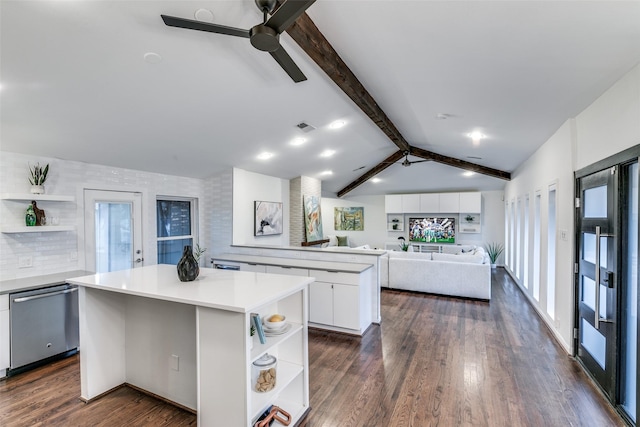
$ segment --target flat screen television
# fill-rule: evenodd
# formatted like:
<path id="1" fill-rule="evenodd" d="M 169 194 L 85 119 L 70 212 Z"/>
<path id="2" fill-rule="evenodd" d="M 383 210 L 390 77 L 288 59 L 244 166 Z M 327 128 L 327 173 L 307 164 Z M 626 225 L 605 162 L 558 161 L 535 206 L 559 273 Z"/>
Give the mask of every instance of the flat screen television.
<path id="1" fill-rule="evenodd" d="M 432 243 L 447 243 L 451 244 L 455 243 L 455 218 L 451 217 L 425 217 L 421 218 L 409 218 L 409 240 L 413 242 Z"/>

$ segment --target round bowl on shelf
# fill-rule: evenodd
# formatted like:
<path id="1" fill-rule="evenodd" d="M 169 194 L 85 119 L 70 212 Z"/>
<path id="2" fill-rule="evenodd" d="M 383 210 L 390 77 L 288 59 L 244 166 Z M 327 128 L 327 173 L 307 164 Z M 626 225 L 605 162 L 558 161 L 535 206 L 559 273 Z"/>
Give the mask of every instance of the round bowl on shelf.
<path id="1" fill-rule="evenodd" d="M 281 328 L 286 324 L 285 319 L 286 321 L 286 316 L 279 314 L 268 315 L 263 317 L 263 323 L 266 328 L 273 330 L 277 330 Z"/>

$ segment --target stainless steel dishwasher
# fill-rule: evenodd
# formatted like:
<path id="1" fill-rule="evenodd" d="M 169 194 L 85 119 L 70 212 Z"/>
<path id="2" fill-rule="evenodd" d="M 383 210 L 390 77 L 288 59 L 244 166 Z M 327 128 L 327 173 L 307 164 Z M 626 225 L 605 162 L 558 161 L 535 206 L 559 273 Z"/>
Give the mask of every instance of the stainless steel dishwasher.
<path id="1" fill-rule="evenodd" d="M 36 362 L 76 350 L 79 344 L 78 302 L 77 287 L 67 284 L 10 294 L 10 371 L 27 366 Z"/>

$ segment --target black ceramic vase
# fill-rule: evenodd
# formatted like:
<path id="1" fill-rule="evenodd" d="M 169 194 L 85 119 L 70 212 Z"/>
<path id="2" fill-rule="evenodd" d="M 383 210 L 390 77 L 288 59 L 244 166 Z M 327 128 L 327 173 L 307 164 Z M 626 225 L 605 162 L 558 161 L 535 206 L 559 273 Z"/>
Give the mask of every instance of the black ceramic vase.
<path id="1" fill-rule="evenodd" d="M 183 282 L 194 281 L 198 277 L 199 273 L 199 267 L 197 262 L 193 254 L 191 246 L 184 246 L 183 254 L 181 258 L 177 264 L 177 270 L 179 279 Z"/>

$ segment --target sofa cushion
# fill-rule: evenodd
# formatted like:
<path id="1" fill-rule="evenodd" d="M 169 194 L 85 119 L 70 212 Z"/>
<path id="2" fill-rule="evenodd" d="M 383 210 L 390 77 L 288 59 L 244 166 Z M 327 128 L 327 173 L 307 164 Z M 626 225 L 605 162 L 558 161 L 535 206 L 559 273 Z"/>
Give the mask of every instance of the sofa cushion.
<path id="1" fill-rule="evenodd" d="M 441 253 L 433 253 L 431 258 L 435 261 L 459 262 L 464 263 L 482 264 L 484 260 L 484 256 L 480 255 L 471 255 L 463 254 L 457 255 Z"/>
<path id="2" fill-rule="evenodd" d="M 408 252 L 402 251 L 389 251 L 389 257 L 392 258 L 415 259 L 422 260 L 432 260 L 431 253 Z"/>

